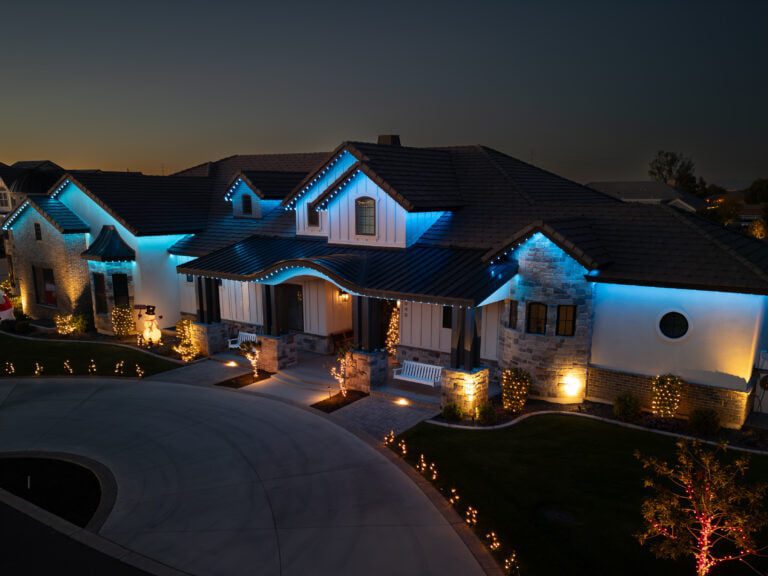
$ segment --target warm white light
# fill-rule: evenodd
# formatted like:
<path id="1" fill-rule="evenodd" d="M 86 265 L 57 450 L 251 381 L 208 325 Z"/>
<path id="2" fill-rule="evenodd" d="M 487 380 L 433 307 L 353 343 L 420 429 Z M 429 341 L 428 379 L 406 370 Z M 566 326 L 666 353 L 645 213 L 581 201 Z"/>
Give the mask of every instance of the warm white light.
<path id="1" fill-rule="evenodd" d="M 566 396 L 573 397 L 580 396 L 582 392 L 583 388 L 581 380 L 575 375 L 569 374 L 563 379 L 562 386 L 563 391 Z"/>
<path id="2" fill-rule="evenodd" d="M 225 366 L 230 367 L 237 367 L 238 365 L 236 361 L 235 361 L 232 360 L 225 363 Z"/>
<path id="3" fill-rule="evenodd" d="M 395 400 L 395 404 L 402 406 L 408 406 L 410 405 L 410 401 L 408 399 L 404 398 L 397 398 L 399 399 Z"/>

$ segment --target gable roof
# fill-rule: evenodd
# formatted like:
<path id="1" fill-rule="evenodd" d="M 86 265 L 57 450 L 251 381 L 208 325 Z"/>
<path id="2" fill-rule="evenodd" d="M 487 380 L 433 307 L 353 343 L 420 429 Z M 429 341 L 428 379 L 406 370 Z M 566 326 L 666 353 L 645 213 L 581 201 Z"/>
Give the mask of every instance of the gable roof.
<path id="1" fill-rule="evenodd" d="M 651 202 L 668 203 L 681 202 L 695 212 L 707 206 L 705 201 L 689 193 L 679 191 L 663 182 L 651 181 L 599 181 L 587 183 L 587 186 L 626 202 Z"/>
<path id="2" fill-rule="evenodd" d="M 271 170 L 241 170 L 233 176 L 228 187 L 227 200 L 239 180 L 243 180 L 261 199 L 281 200 L 306 176 L 306 171 L 291 171 L 283 172 Z"/>
<path id="3" fill-rule="evenodd" d="M 2 229 L 8 230 L 13 228 L 13 224 L 19 217 L 23 213 L 30 207 L 34 209 L 39 213 L 54 227 L 63 234 L 82 233 L 91 231 L 89 226 L 65 205 L 57 200 L 45 195 L 29 195 L 24 202 L 9 214 L 4 223 Z"/>
<path id="4" fill-rule="evenodd" d="M 108 225 L 104 225 L 96 238 L 90 246 L 86 250 L 81 253 L 81 259 L 104 262 L 129 261 L 135 261 L 135 251 L 122 238 L 114 226 Z"/>

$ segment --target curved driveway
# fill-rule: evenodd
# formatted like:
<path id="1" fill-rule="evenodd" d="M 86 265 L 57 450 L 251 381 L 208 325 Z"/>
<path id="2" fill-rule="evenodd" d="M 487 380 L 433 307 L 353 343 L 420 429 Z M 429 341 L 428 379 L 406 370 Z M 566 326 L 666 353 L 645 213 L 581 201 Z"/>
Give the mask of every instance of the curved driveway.
<path id="1" fill-rule="evenodd" d="M 99 532 L 104 537 L 151 558 L 193 574 L 208 575 L 465 575 L 484 573 L 450 525 L 406 475 L 373 448 L 324 417 L 270 399 L 209 388 L 138 380 L 52 379 L 0 379 L 0 451 L 43 450 L 81 454 L 105 464 L 114 474 L 118 487 L 115 507 Z"/>

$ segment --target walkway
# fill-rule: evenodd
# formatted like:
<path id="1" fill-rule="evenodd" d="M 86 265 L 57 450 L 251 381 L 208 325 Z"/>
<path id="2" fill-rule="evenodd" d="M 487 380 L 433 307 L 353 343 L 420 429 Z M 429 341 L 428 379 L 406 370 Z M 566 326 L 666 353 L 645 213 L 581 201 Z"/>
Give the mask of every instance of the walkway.
<path id="1" fill-rule="evenodd" d="M 0 451 L 45 450 L 76 453 L 97 460 L 111 469 L 118 483 L 116 506 L 99 532 L 104 537 L 151 558 L 196 575 L 389 575 L 482 575 L 477 562 L 451 526 L 418 487 L 384 455 L 323 416 L 275 400 L 234 391 L 153 381 L 49 378 L 51 379 L 0 379 Z"/>

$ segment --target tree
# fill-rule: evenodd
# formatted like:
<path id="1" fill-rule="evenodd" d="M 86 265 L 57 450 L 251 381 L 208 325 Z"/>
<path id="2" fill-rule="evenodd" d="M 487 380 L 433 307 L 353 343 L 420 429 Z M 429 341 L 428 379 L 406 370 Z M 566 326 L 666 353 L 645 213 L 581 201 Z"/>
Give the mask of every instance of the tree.
<path id="1" fill-rule="evenodd" d="M 702 189 L 707 184 L 701 179 L 697 182 L 695 174 L 695 165 L 692 159 L 685 157 L 681 154 L 660 150 L 654 159 L 650 162 L 648 174 L 653 179 L 659 182 L 663 182 L 677 190 L 699 195 L 702 193 L 699 183 Z"/>
<path id="2" fill-rule="evenodd" d="M 746 563 L 746 558 L 761 552 L 755 541 L 756 534 L 766 524 L 762 506 L 766 486 L 745 481 L 749 464 L 747 456 L 739 456 L 729 462 L 721 459 L 721 453 L 725 453 L 725 446 L 707 450 L 698 442 L 681 441 L 677 442 L 677 462 L 673 465 L 655 458 L 643 458 L 637 454 L 645 470 L 652 472 L 652 477 L 645 480 L 644 486 L 655 492 L 641 504 L 646 529 L 637 536 L 641 544 L 649 543 L 656 557 L 674 559 L 685 556 L 694 556 L 698 576 L 705 576 L 716 566 L 725 562 L 739 560 Z"/>
<path id="3" fill-rule="evenodd" d="M 746 204 L 759 204 L 768 202 L 768 179 L 756 179 L 745 191 L 744 195 Z"/>
<path id="4" fill-rule="evenodd" d="M 759 240 L 764 240 L 768 234 L 768 226 L 763 218 L 759 218 L 749 223 L 746 231 L 748 235 Z"/>

